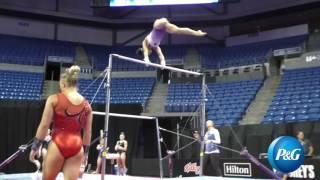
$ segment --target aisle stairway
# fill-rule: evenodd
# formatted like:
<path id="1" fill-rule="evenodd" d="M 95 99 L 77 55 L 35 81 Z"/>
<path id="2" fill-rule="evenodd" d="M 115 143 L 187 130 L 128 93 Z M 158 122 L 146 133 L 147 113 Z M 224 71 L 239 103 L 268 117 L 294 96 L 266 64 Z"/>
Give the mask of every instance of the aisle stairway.
<path id="1" fill-rule="evenodd" d="M 157 82 L 155 86 L 151 98 L 150 96 L 148 102 L 146 106 L 145 113 L 161 113 L 165 112 L 164 106 L 165 106 L 166 99 L 168 92 L 168 84 L 164 84 L 161 82 Z"/>
<path id="2" fill-rule="evenodd" d="M 46 99 L 49 95 L 57 93 L 59 90 L 59 81 L 47 80 L 45 80 L 43 85 L 42 96 L 41 94 L 41 99 Z"/>
<path id="3" fill-rule="evenodd" d="M 250 105 L 247 110 L 246 114 L 240 122 L 240 124 L 259 124 L 263 118 L 272 102 L 272 99 L 275 94 L 278 87 L 280 83 L 280 76 L 271 76 L 273 77 L 268 77 L 265 81 L 263 86 L 261 88 L 257 94 L 255 99 Z"/>

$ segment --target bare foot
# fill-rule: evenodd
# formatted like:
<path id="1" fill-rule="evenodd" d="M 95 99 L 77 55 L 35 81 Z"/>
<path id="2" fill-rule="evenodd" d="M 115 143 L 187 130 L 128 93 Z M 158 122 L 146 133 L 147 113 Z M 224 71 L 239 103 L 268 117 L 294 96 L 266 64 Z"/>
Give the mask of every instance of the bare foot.
<path id="1" fill-rule="evenodd" d="M 198 30 L 196 34 L 196 36 L 203 36 L 207 35 L 207 33 L 202 31 L 203 30 Z"/>

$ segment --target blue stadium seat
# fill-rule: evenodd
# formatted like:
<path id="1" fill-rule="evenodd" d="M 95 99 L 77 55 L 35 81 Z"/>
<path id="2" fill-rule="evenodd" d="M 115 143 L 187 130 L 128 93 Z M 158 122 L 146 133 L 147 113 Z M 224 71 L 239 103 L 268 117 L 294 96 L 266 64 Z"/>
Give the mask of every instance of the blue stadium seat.
<path id="1" fill-rule="evenodd" d="M 286 116 L 285 117 L 285 121 L 288 122 L 295 122 L 297 118 L 295 115 L 288 115 Z"/>
<path id="2" fill-rule="evenodd" d="M 28 73 L 24 72 L 8 71 L 0 71 L 0 91 L 1 99 L 15 99 L 24 100 L 22 99 L 29 100 L 40 100 L 41 91 L 42 87 L 44 74 L 42 73 Z"/>
<path id="3" fill-rule="evenodd" d="M 44 60 L 49 56 L 53 56 L 68 57 L 73 60 L 75 56 L 75 46 L 73 43 L 58 41 L 39 39 L 28 38 L 4 35 L 0 35 L 0 63 L 20 64 L 27 65 L 34 65 L 39 66 L 44 64 Z"/>
<path id="4" fill-rule="evenodd" d="M 290 122 L 299 121 L 316 120 L 320 118 L 316 115 L 320 113 L 320 104 L 319 91 L 320 91 L 318 87 L 319 83 L 319 79 L 318 74 L 320 70 L 319 66 L 314 68 L 308 68 L 298 69 L 284 70 L 284 74 L 282 78 L 281 82 L 277 90 L 277 94 L 273 99 L 268 111 L 268 115 L 272 115 L 274 110 L 285 110 L 285 121 Z"/>
<path id="5" fill-rule="evenodd" d="M 243 66 L 243 65 L 260 64 L 266 62 L 267 58 L 269 52 L 276 49 L 288 48 L 293 47 L 302 47 L 303 43 L 306 39 L 306 36 L 296 36 L 298 37 L 293 37 L 262 42 L 255 43 L 235 46 L 228 47 L 224 48 L 210 47 L 201 46 L 199 49 L 201 57 L 202 66 L 208 69 L 218 69 L 225 68 Z"/>
<path id="6" fill-rule="evenodd" d="M 221 123 L 219 125 L 237 124 L 241 119 L 247 108 L 250 103 L 263 83 L 263 80 L 251 80 L 249 81 L 245 81 L 222 83 L 208 83 L 209 92 L 207 94 L 208 99 L 206 109 L 209 117 Z M 166 106 L 166 112 L 193 112 L 200 106 L 201 93 L 200 83 L 174 83 L 169 85 L 169 89 Z M 173 106 L 168 104 L 173 103 Z"/>
<path id="7" fill-rule="evenodd" d="M 278 123 L 282 123 L 284 121 L 284 117 L 280 115 L 279 116 L 275 116 L 273 119 L 273 122 Z"/>
<path id="8" fill-rule="evenodd" d="M 298 114 L 297 116 L 297 120 L 300 121 L 304 121 L 309 120 L 309 115 L 305 114 Z"/>
<path id="9" fill-rule="evenodd" d="M 145 104 L 151 94 L 154 84 L 155 78 L 113 78 L 111 84 L 112 84 L 111 95 L 111 104 Z M 82 92 L 87 99 L 91 101 L 102 79 L 98 79 L 95 83 L 93 83 L 91 88 L 86 90 L 86 92 Z M 95 97 L 94 103 L 101 104 L 105 104 L 105 91 L 102 87 L 98 93 L 96 99 Z M 79 85 L 80 92 L 87 88 L 88 85 L 92 83 L 92 80 L 81 79 Z"/>

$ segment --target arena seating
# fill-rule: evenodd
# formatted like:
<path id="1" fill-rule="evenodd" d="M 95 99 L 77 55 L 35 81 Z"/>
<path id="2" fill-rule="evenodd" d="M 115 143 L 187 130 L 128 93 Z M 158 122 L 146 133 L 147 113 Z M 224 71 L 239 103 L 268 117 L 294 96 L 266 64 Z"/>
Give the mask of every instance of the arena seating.
<path id="1" fill-rule="evenodd" d="M 296 47 L 302 46 L 305 41 L 307 40 L 307 36 L 305 35 L 300 35 L 302 36 L 297 36 L 293 37 L 285 38 L 274 40 L 264 42 L 267 46 L 268 44 L 271 49 L 272 47 L 272 50 L 282 49 Z"/>
<path id="2" fill-rule="evenodd" d="M 271 50 L 281 49 L 286 48 L 302 46 L 303 42 L 306 40 L 306 36 L 297 36 L 293 37 L 275 40 L 261 42 L 243 45 L 227 47 L 225 48 L 203 47 L 199 48 L 201 54 L 201 58 L 202 66 L 208 69 L 221 69 L 225 68 L 242 66 L 254 64 L 258 64 L 265 63 Z"/>
<path id="3" fill-rule="evenodd" d="M 247 81 L 243 81 L 223 83 L 208 83 L 209 92 L 207 92 L 207 108 L 208 118 L 214 120 L 215 124 L 219 126 L 229 124 L 237 124 L 244 114 L 251 101 L 254 99 L 257 92 L 261 86 L 264 80 L 249 80 Z M 175 84 L 171 84 L 169 87 L 169 92 L 166 104 L 166 112 L 192 112 L 196 110 L 199 106 L 201 98 L 201 88 L 199 83 L 186 84 L 179 83 Z"/>
<path id="4" fill-rule="evenodd" d="M 117 59 L 116 58 L 113 62 L 113 70 L 122 71 L 151 71 L 156 69 L 153 67 L 147 67 L 143 65 L 126 61 Z M 114 47 L 110 48 L 112 53 L 114 53 L 122 55 L 139 59 L 142 59 L 142 57 L 140 57 L 136 54 L 136 50 L 140 47 L 134 46 L 130 46 L 126 47 L 122 46 L 123 47 Z M 155 58 L 151 58 L 149 59 L 153 62 L 157 62 L 154 60 L 156 60 Z"/>
<path id="5" fill-rule="evenodd" d="M 40 100 L 41 93 L 44 75 L 43 73 L 30 73 L 24 72 L 4 71 L 0 71 L 0 99 L 9 99 L 30 100 Z"/>
<path id="6" fill-rule="evenodd" d="M 115 47 L 101 46 L 89 45 L 85 45 L 85 48 L 87 52 L 89 57 L 93 60 L 94 68 L 98 70 L 103 70 L 107 67 L 108 61 L 108 55 L 111 53 L 119 54 L 122 55 L 139 59 L 142 59 L 142 57 L 138 57 L 136 53 L 136 50 L 140 47 L 136 46 L 125 46 Z M 121 60 L 115 60 L 117 61 L 113 61 L 113 70 L 116 71 L 151 71 L 156 69 L 152 67 L 146 67 L 146 66 Z M 179 59 L 177 58 L 183 59 L 183 58 L 186 53 L 186 48 L 182 47 L 183 46 L 175 47 L 174 48 L 165 46 L 161 48 L 165 54 L 167 59 Z M 158 62 L 158 58 L 155 52 L 153 52 L 150 57 L 151 62 Z"/>
<path id="7" fill-rule="evenodd" d="M 43 65 L 44 61 L 47 56 L 55 56 L 68 57 L 75 58 L 75 49 L 72 43 L 57 41 L 40 39 L 26 38 L 21 37 L 9 36 L 0 35 L 0 63 L 18 64 L 31 65 Z"/>
<path id="8" fill-rule="evenodd" d="M 147 101 L 151 94 L 155 82 L 155 78 L 112 78 L 111 89 L 112 87 L 111 94 L 111 104 L 143 104 Z M 103 78 L 99 78 L 90 88 L 86 88 L 94 81 L 92 80 L 81 79 L 79 85 L 80 92 L 90 101 L 91 101 L 99 86 Z M 102 87 L 95 98 L 94 103 L 101 104 L 105 104 L 105 90 L 102 84 Z"/>
<path id="9" fill-rule="evenodd" d="M 92 61 L 94 69 L 99 70 L 103 70 L 108 66 L 108 62 L 109 54 L 112 53 L 120 54 L 126 56 L 137 58 L 137 56 L 135 53 L 138 47 L 121 47 L 113 48 L 105 46 L 85 45 L 85 48 L 87 52 L 89 57 Z M 154 70 L 154 68 L 152 67 L 148 67 L 134 63 L 129 62 L 121 60 L 114 60 L 113 63 L 113 71 L 143 71 Z"/>
<path id="10" fill-rule="evenodd" d="M 181 45 L 177 46 L 161 46 L 162 52 L 164 53 L 167 60 L 168 61 L 170 61 L 170 59 L 181 59 L 183 60 L 186 54 L 187 50 L 187 46 L 184 46 Z M 157 57 L 156 53 L 153 53 L 153 58 L 157 58 Z"/>
<path id="11" fill-rule="evenodd" d="M 262 121 L 264 123 L 279 123 L 290 122 L 303 121 L 320 120 L 320 67 L 314 68 L 309 68 L 289 70 L 285 70 L 284 74 L 282 78 L 281 83 L 277 90 L 277 92 L 273 99 L 272 103 L 267 113 Z"/>
<path id="12" fill-rule="evenodd" d="M 108 55 L 110 52 L 110 51 L 106 46 L 90 45 L 85 45 L 84 47 L 90 60 L 91 60 L 91 64 L 95 69 L 99 70 L 103 70 L 107 67 L 108 61 L 107 62 Z"/>

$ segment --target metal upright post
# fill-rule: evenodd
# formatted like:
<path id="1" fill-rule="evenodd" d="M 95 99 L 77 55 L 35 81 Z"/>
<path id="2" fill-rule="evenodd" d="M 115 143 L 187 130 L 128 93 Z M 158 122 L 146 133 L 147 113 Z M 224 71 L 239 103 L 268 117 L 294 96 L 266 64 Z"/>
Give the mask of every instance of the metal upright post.
<path id="1" fill-rule="evenodd" d="M 110 110 L 111 92 L 111 80 L 112 62 L 112 54 L 110 54 L 109 57 L 109 63 L 107 69 L 107 79 L 105 83 L 106 93 L 106 101 L 105 112 L 106 112 L 105 116 L 104 133 L 104 141 L 103 150 L 106 150 L 108 145 L 107 146 L 108 132 L 109 120 L 110 114 L 109 116 Z M 102 158 L 101 175 L 101 180 L 104 180 L 106 163 L 106 157 L 104 157 Z"/>
<path id="2" fill-rule="evenodd" d="M 203 176 L 203 168 L 204 144 L 205 146 L 204 138 L 205 132 L 206 114 L 206 105 L 205 107 L 206 99 L 206 78 L 204 73 L 202 76 L 202 91 L 201 108 L 201 117 L 200 121 L 201 127 L 201 141 L 200 158 L 200 171 L 199 175 L 202 176 Z"/>
<path id="3" fill-rule="evenodd" d="M 162 180 L 163 176 L 163 167 L 162 163 L 163 165 L 162 159 L 163 161 L 162 157 L 160 137 L 160 130 L 158 118 L 155 119 L 156 123 L 157 135 L 158 145 L 158 149 L 159 163 L 160 177 Z"/>
<path id="4" fill-rule="evenodd" d="M 177 120 L 177 149 L 180 149 L 180 127 L 179 120 Z M 177 158 L 180 159 L 180 154 L 178 151 L 177 156 Z M 183 117 L 180 117 L 180 121 L 182 118 Z"/>

